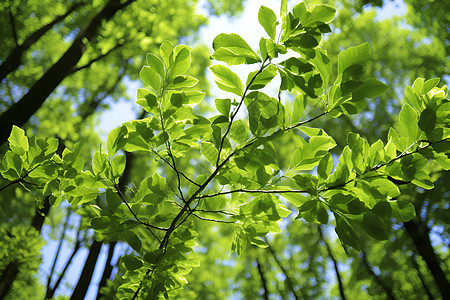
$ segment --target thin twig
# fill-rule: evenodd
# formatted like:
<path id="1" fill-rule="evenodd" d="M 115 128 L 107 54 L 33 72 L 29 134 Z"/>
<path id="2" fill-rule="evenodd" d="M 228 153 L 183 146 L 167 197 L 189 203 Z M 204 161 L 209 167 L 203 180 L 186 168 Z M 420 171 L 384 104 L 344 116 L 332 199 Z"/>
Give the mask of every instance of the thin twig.
<path id="1" fill-rule="evenodd" d="M 124 42 L 119 42 L 121 43 L 117 43 L 114 47 L 109 50 L 104 54 L 100 55 L 93 59 L 84 65 L 79 67 L 74 66 L 74 67 L 69 73 L 69 75 L 84 69 L 88 68 L 94 63 L 104 58 L 111 53 L 117 49 L 121 47 L 126 43 Z"/>
<path id="2" fill-rule="evenodd" d="M 157 230 L 165 231 L 169 230 L 167 228 L 155 226 L 142 221 L 134 212 L 126 199 L 122 193 L 119 189 L 116 184 L 114 184 L 116 191 L 120 197 L 123 202 L 124 203 L 125 203 L 128 209 L 133 216 L 136 220 L 138 222 L 143 225 Z M 157 238 L 153 233 L 152 231 L 151 231 L 153 235 Z"/>
<path id="3" fill-rule="evenodd" d="M 261 193 L 272 194 L 293 193 L 308 193 L 308 191 L 304 190 L 254 190 L 242 189 L 238 189 L 236 190 L 232 190 L 223 192 L 215 193 L 217 194 L 212 194 L 197 196 L 197 199 L 207 198 L 236 193 Z"/>

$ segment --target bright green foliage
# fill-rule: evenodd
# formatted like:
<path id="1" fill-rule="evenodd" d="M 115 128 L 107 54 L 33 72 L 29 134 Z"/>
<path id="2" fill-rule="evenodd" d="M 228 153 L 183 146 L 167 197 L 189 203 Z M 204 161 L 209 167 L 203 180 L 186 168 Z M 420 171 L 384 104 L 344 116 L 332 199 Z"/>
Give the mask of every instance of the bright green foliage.
<path id="1" fill-rule="evenodd" d="M 333 225 L 346 252 L 362 249 L 361 235 L 365 234 L 377 240 L 386 240 L 391 217 L 402 223 L 415 217 L 415 209 L 411 202 L 397 199 L 402 194 L 395 182 L 407 182 L 424 189 L 433 189 L 430 166 L 448 170 L 450 150 L 448 87 L 438 87 L 439 80 L 418 79 L 406 91 L 406 102 L 399 115 L 398 126 L 390 129 L 387 139 L 370 143 L 358 133 L 349 132 L 336 166 L 330 151 L 338 144 L 323 129 L 305 126 L 317 119 L 358 114 L 366 107 L 368 98 L 374 98 L 386 92 L 387 86 L 377 79 L 364 77 L 365 67 L 371 56 L 368 44 L 349 48 L 339 53 L 337 70 L 333 70 L 327 52 L 318 46 L 324 33 L 330 32 L 329 22 L 335 17 L 336 10 L 327 4 L 309 7 L 302 1 L 288 13 L 283 0 L 279 28 L 276 15 L 269 9 L 262 7 L 257 18 L 271 39 L 261 38 L 259 51 L 254 51 L 238 34 L 221 34 L 214 40 L 212 57 L 229 65 L 250 64 L 256 66 L 245 82 L 229 68 L 222 65 L 214 65 L 209 68 L 219 89 L 235 94 L 234 99 L 216 99 L 214 103 L 219 113 L 208 118 L 197 113 L 196 107 L 206 94 L 198 90 L 196 78 L 186 75 L 191 63 L 191 48 L 163 41 L 158 56 L 150 54 L 139 75 L 146 86 L 137 91 L 137 101 L 150 115 L 146 118 L 128 122 L 110 132 L 106 142 L 106 152 L 100 148 L 92 157 L 92 171 L 84 170 L 79 151 L 65 150 L 61 156 L 56 154 L 56 140 L 28 139 L 19 128 L 14 128 L 9 140 L 10 150 L 4 155 L 1 172 L 3 178 L 13 183 L 28 180 L 42 188 L 44 195 L 52 195 L 54 206 L 64 199 L 73 205 L 85 204 L 92 213 L 90 224 L 102 241 L 124 240 L 133 248 L 133 253 L 122 257 L 119 263 L 120 274 L 116 282 L 118 299 L 159 299 L 173 297 L 187 282 L 186 276 L 200 263 L 195 251 L 198 235 L 192 221 L 224 223 L 231 228 L 230 249 L 238 254 L 251 249 L 250 245 L 267 248 L 265 237 L 269 232 L 281 232 L 279 222 L 293 211 L 298 210 L 297 218 L 312 223 Z M 124 150 L 129 152 L 142 151 L 165 167 L 167 177 L 157 169 L 126 195 L 118 187 L 127 159 L 119 153 Z M 284 150 L 278 141 L 289 137 L 295 150 L 291 153 L 287 164 L 282 164 L 277 153 Z M 185 168 L 179 161 L 191 157 L 201 157 L 199 165 L 207 165 L 205 173 L 193 168 Z M 279 75 L 282 81 L 275 96 L 260 90 Z M 304 110 L 314 104 L 322 111 L 307 119 Z M 104 195 L 107 207 L 99 207 L 94 200 Z"/>

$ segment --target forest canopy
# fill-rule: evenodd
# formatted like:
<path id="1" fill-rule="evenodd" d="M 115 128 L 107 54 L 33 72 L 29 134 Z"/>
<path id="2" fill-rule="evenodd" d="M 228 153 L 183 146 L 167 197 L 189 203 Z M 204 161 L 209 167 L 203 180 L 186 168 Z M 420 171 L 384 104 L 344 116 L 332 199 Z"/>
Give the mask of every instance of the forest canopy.
<path id="1" fill-rule="evenodd" d="M 0 299 L 428 299 L 450 299 L 449 232 L 450 107 L 447 84 L 449 67 L 448 5 L 443 2 L 404 0 L 408 12 L 403 17 L 379 18 L 376 7 L 384 7 L 392 1 L 279 1 L 275 8 L 261 5 L 252 24 L 264 30 L 256 45 L 245 40 L 238 32 L 217 34 L 210 48 L 198 44 L 198 30 L 216 15 L 236 16 L 245 7 L 243 1 L 186 1 L 102 0 L 90 1 L 7 1 L 0 2 L 0 127 Z M 103 136 L 99 129 L 99 115 L 107 113 L 112 102 L 134 102 L 139 114 Z M 219 94 L 209 92 L 210 86 L 216 86 Z M 136 97 L 128 96 L 132 86 Z"/>

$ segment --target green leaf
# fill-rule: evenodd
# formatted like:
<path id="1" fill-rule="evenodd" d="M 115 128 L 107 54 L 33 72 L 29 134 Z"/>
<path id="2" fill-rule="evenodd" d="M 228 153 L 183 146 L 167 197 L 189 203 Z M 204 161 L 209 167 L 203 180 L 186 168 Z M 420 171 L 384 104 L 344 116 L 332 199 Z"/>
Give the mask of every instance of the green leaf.
<path id="1" fill-rule="evenodd" d="M 446 101 L 448 102 L 445 102 L 439 106 L 436 112 L 436 116 L 437 122 L 447 124 L 450 122 L 450 101 Z"/>
<path id="2" fill-rule="evenodd" d="M 293 14 L 293 16 L 299 20 L 299 22 L 303 22 L 309 15 L 308 9 L 306 3 L 303 1 L 301 1 L 301 2 L 295 5 L 292 10 Z M 285 19 L 289 19 L 291 18 L 287 18 Z M 291 25 L 292 27 L 292 22 Z"/>
<path id="3" fill-rule="evenodd" d="M 302 94 L 303 95 L 297 95 L 294 100 L 294 103 L 292 111 L 291 119 L 291 123 L 294 123 L 299 122 L 307 105 L 307 98 L 306 96 Z"/>
<path id="4" fill-rule="evenodd" d="M 295 170 L 310 170 L 319 163 L 322 157 L 328 153 L 328 151 L 336 146 L 335 141 L 331 137 L 327 136 L 312 136 L 307 143 L 303 138 L 296 138 L 296 143 L 297 149 L 294 151 L 289 168 L 290 171 Z"/>
<path id="5" fill-rule="evenodd" d="M 112 159 L 111 164 L 113 175 L 117 177 L 117 181 L 120 176 L 121 176 L 123 171 L 124 171 L 126 163 L 126 156 L 124 155 L 117 155 Z"/>
<path id="6" fill-rule="evenodd" d="M 163 60 L 163 61 L 167 68 L 172 64 L 173 58 L 173 45 L 169 40 L 168 42 L 167 40 L 163 42 L 160 47 L 160 55 Z"/>
<path id="7" fill-rule="evenodd" d="M 117 193 L 114 193 L 111 189 L 107 189 L 105 195 L 107 205 L 109 209 L 111 209 L 112 212 L 115 212 L 122 202 L 122 201 Z"/>
<path id="8" fill-rule="evenodd" d="M 424 94 L 428 93 L 431 90 L 435 87 L 437 87 L 440 81 L 440 78 L 434 78 L 430 79 L 425 82 L 424 82 L 421 93 Z"/>
<path id="9" fill-rule="evenodd" d="M 277 19 L 275 13 L 269 8 L 265 6 L 261 6 L 258 13 L 258 18 L 259 22 L 272 40 L 275 40 L 276 32 L 276 21 Z"/>
<path id="10" fill-rule="evenodd" d="M 419 130 L 418 126 L 417 115 L 415 111 L 409 104 L 405 104 L 400 112 L 399 117 L 399 135 L 404 138 L 406 138 L 409 144 L 411 144 L 417 141 L 418 130 Z"/>
<path id="11" fill-rule="evenodd" d="M 340 74 L 344 72 L 344 70 L 353 65 L 358 64 L 364 67 L 371 57 L 369 43 L 365 43 L 358 46 L 351 47 L 339 53 L 338 58 L 338 73 Z"/>
<path id="12" fill-rule="evenodd" d="M 14 125 L 13 126 L 13 127 L 10 135 L 8 139 L 9 143 L 9 146 L 12 151 L 20 156 L 22 156 L 27 152 L 29 148 L 28 139 L 25 135 L 25 131 L 20 128 Z"/>
<path id="13" fill-rule="evenodd" d="M 11 151 L 7 151 L 3 157 L 1 163 L 2 161 L 2 169 L 3 171 L 1 173 L 3 177 L 11 181 L 13 181 L 19 179 L 21 175 L 23 168 L 23 162 L 21 157 L 17 154 Z"/>
<path id="14" fill-rule="evenodd" d="M 382 218 L 390 218 L 392 214 L 392 209 L 388 201 L 383 201 L 385 200 L 378 202 L 371 210 L 371 212 L 375 213 L 378 216 Z"/>
<path id="15" fill-rule="evenodd" d="M 121 149 L 126 143 L 125 136 L 127 132 L 127 131 L 126 127 L 122 126 L 112 130 L 108 135 L 106 144 L 108 156 L 111 157 Z"/>
<path id="16" fill-rule="evenodd" d="M 246 128 L 242 120 L 239 119 L 239 120 L 234 121 L 231 126 L 231 130 L 230 135 L 231 139 L 235 141 L 236 143 L 240 144 L 245 142 L 248 136 L 248 133 Z"/>
<path id="17" fill-rule="evenodd" d="M 99 151 L 98 151 L 94 153 L 93 158 L 92 165 L 93 171 L 96 176 L 101 174 L 104 173 L 108 166 L 108 164 L 106 154 Z"/>
<path id="18" fill-rule="evenodd" d="M 140 72 L 140 78 L 148 85 L 149 85 L 152 90 L 156 95 L 160 95 L 161 92 L 162 80 L 160 76 L 157 72 L 157 71 L 147 66 L 144 66 Z"/>
<path id="19" fill-rule="evenodd" d="M 317 172 L 319 179 L 324 180 L 326 180 L 331 173 L 333 169 L 333 159 L 331 153 L 328 153 L 324 156 L 323 156 L 319 162 L 318 169 L 317 167 Z"/>
<path id="20" fill-rule="evenodd" d="M 129 230 L 128 230 L 121 232 L 121 238 L 125 240 L 133 249 L 134 250 L 139 253 L 141 251 L 142 247 L 142 243 L 135 233 Z M 126 263 L 128 269 L 129 269 L 133 270 L 141 267 L 143 262 L 139 259 L 135 259 L 131 266 L 131 261 L 128 261 L 128 263 Z"/>
<path id="21" fill-rule="evenodd" d="M 161 78 L 165 78 L 165 68 L 163 63 L 160 58 L 155 55 L 151 53 L 148 53 L 146 57 L 146 60 L 149 67 L 154 70 L 159 74 Z"/>
<path id="22" fill-rule="evenodd" d="M 411 202 L 403 200 L 397 200 L 395 201 L 390 201 L 389 203 L 392 209 L 392 213 L 394 218 L 399 222 L 407 222 L 413 219 L 416 215 L 414 206 Z"/>
<path id="23" fill-rule="evenodd" d="M 244 92 L 244 87 L 239 77 L 228 68 L 224 66 L 220 65 L 214 65 L 209 67 L 209 68 L 213 74 L 214 79 L 219 88 L 225 91 L 233 93 L 239 96 L 242 96 Z"/>
<path id="24" fill-rule="evenodd" d="M 318 200 L 316 210 L 317 220 L 322 224 L 328 225 L 328 220 L 329 218 L 326 205 L 323 202 L 319 201 Z"/>
<path id="25" fill-rule="evenodd" d="M 312 195 L 316 195 L 317 194 L 317 190 L 318 178 L 315 176 L 311 174 L 298 174 L 292 177 L 294 178 L 296 186 L 300 189 L 308 192 L 308 193 Z"/>
<path id="26" fill-rule="evenodd" d="M 310 61 L 316 68 L 320 73 L 321 77 L 323 81 L 323 86 L 328 88 L 328 84 L 331 77 L 332 71 L 332 65 L 331 61 L 327 55 L 325 51 L 319 48 L 315 49 L 316 54 L 314 58 Z"/>
<path id="27" fill-rule="evenodd" d="M 383 223 L 381 219 L 376 215 L 372 213 L 368 212 L 364 215 L 363 219 L 362 226 L 365 231 L 372 237 L 379 240 L 387 240 L 388 238 L 386 231 L 385 231 Z"/>
<path id="28" fill-rule="evenodd" d="M 268 83 L 272 81 L 272 79 L 276 76 L 277 72 L 277 68 L 273 65 L 270 65 L 267 67 L 255 77 L 255 76 L 258 72 L 259 71 L 254 71 L 249 73 L 247 78 L 246 85 L 246 87 L 247 85 L 249 90 L 256 90 L 264 88 Z"/>
<path id="29" fill-rule="evenodd" d="M 366 211 L 366 207 L 364 203 L 358 199 L 353 199 L 347 204 L 349 213 L 357 215 L 362 213 Z"/>
<path id="30" fill-rule="evenodd" d="M 423 131 L 428 135 L 435 129 L 436 121 L 436 111 L 431 108 L 427 108 L 421 112 L 420 117 L 418 123 L 419 128 Z"/>
<path id="31" fill-rule="evenodd" d="M 132 271 L 140 268 L 144 265 L 143 264 L 142 260 L 133 255 L 125 255 L 120 258 L 121 262 L 126 266 L 127 270 Z"/>
<path id="32" fill-rule="evenodd" d="M 288 200 L 291 204 L 297 207 L 299 207 L 304 203 L 306 202 L 308 198 L 305 196 L 299 193 L 282 193 L 282 196 Z"/>
<path id="33" fill-rule="evenodd" d="M 310 15 L 302 22 L 303 26 L 307 26 L 312 25 L 317 23 L 318 24 L 331 22 L 334 18 L 336 13 L 336 9 L 333 7 L 328 5 L 322 4 L 318 5 L 314 5 L 309 9 Z"/>
<path id="34" fill-rule="evenodd" d="M 339 238 L 344 245 L 347 245 L 352 247 L 359 251 L 360 249 L 360 243 L 359 239 L 354 230 L 348 222 L 347 220 L 335 214 L 336 224 L 335 230 L 339 237 Z"/>
<path id="35" fill-rule="evenodd" d="M 251 64 L 261 62 L 261 60 L 259 57 L 244 40 L 239 35 L 235 34 L 229 34 L 221 33 L 214 39 L 213 44 L 213 48 L 215 51 L 212 56 L 214 59 L 225 62 L 229 65 L 244 64 L 242 63 Z"/>
<path id="36" fill-rule="evenodd" d="M 218 156 L 218 151 L 211 142 L 202 142 L 201 145 L 201 151 L 202 155 L 206 158 L 211 165 L 215 167 L 216 165 L 217 160 Z"/>
<path id="37" fill-rule="evenodd" d="M 173 51 L 173 53 L 175 57 L 174 63 L 172 67 L 172 77 L 185 73 L 189 68 L 190 67 L 191 59 L 190 48 L 184 45 L 177 45 Z"/>
<path id="38" fill-rule="evenodd" d="M 357 101 L 364 98 L 373 98 L 381 95 L 385 93 L 389 88 L 386 84 L 373 78 L 369 78 L 369 79 L 364 80 L 362 84 L 352 91 L 353 101 Z"/>
<path id="39" fill-rule="evenodd" d="M 215 105 L 217 110 L 224 116 L 228 117 L 230 113 L 231 103 L 231 99 L 215 99 Z"/>
<path id="40" fill-rule="evenodd" d="M 167 89 L 171 89 L 175 90 L 185 88 L 189 88 L 194 86 L 200 81 L 194 77 L 186 75 L 179 75 L 175 77 L 167 87 Z"/>
<path id="41" fill-rule="evenodd" d="M 149 90 L 145 89 L 138 89 L 137 92 L 137 99 L 136 103 L 143 107 L 145 111 L 153 113 L 155 116 L 155 112 L 154 109 L 158 107 L 158 98 L 154 93 Z"/>

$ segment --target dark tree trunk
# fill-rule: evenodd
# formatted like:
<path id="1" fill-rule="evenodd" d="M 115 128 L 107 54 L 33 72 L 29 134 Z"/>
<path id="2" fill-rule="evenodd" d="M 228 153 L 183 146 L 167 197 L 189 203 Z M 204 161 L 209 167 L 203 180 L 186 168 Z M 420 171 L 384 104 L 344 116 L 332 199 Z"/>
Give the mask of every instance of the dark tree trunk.
<path id="1" fill-rule="evenodd" d="M 22 57 L 23 53 L 31 47 L 35 43 L 56 24 L 63 20 L 75 10 L 86 3 L 79 2 L 74 4 L 67 10 L 65 14 L 58 16 L 51 22 L 45 25 L 34 32 L 29 36 L 28 36 L 22 44 L 13 49 L 9 56 L 6 58 L 0 66 L 0 82 L 10 73 L 19 67 L 22 63 Z M 12 25 L 15 18 L 10 13 Z M 17 37 L 15 37 L 16 41 L 17 43 Z"/>
<path id="2" fill-rule="evenodd" d="M 8 294 L 9 290 L 15 279 L 18 273 L 18 266 L 16 262 L 13 262 L 9 264 L 3 272 L 0 278 L 0 299 L 4 299 L 4 297 Z"/>
<path id="3" fill-rule="evenodd" d="M 264 295 L 263 293 L 263 298 L 264 300 L 268 300 L 269 298 L 269 294 L 267 286 L 267 283 L 264 272 L 260 263 L 259 259 L 258 258 L 256 259 L 257 267 L 261 280 L 261 282 L 263 287 Z"/>
<path id="4" fill-rule="evenodd" d="M 450 299 L 450 285 L 445 273 L 440 266 L 438 258 L 431 244 L 429 236 L 429 230 L 423 222 L 420 219 L 416 218 L 408 222 L 403 223 L 406 231 L 411 238 L 418 252 L 426 263 L 431 273 L 440 292 L 443 299 Z"/>
<path id="5" fill-rule="evenodd" d="M 54 285 L 51 289 L 47 289 L 46 295 L 45 299 L 52 299 L 54 295 L 54 294 L 58 288 L 64 277 L 66 272 L 72 261 L 75 256 L 80 248 L 81 244 L 79 237 L 80 231 L 80 227 L 78 230 L 76 242 L 73 250 L 71 255 L 65 265 L 62 271 Z"/>
<path id="6" fill-rule="evenodd" d="M 106 286 L 107 280 L 110 279 L 113 268 L 113 265 L 111 264 L 114 253 L 115 247 L 117 243 L 118 242 L 113 242 L 109 244 L 108 254 L 103 273 L 99 285 L 96 299 L 98 299 L 102 296 L 101 292 L 101 288 Z"/>
<path id="7" fill-rule="evenodd" d="M 90 250 L 79 279 L 70 299 L 75 300 L 85 299 L 86 294 L 90 285 L 94 271 L 100 252 L 103 243 L 98 241 L 94 240 L 90 248 Z"/>
<path id="8" fill-rule="evenodd" d="M 97 13 L 79 33 L 70 47 L 63 55 L 29 90 L 27 94 L 22 97 L 19 101 L 15 103 L 5 112 L 0 117 L 0 128 L 3 128 L 0 132 L 0 145 L 6 141 L 11 131 L 13 125 L 20 126 L 27 122 L 30 118 L 41 106 L 47 98 L 78 63 L 86 49 L 85 40 L 92 41 L 97 35 L 98 29 L 101 27 L 102 21 L 109 20 L 120 10 L 136 0 L 129 0 L 123 3 L 119 0 L 110 0 L 99 13 Z"/>

